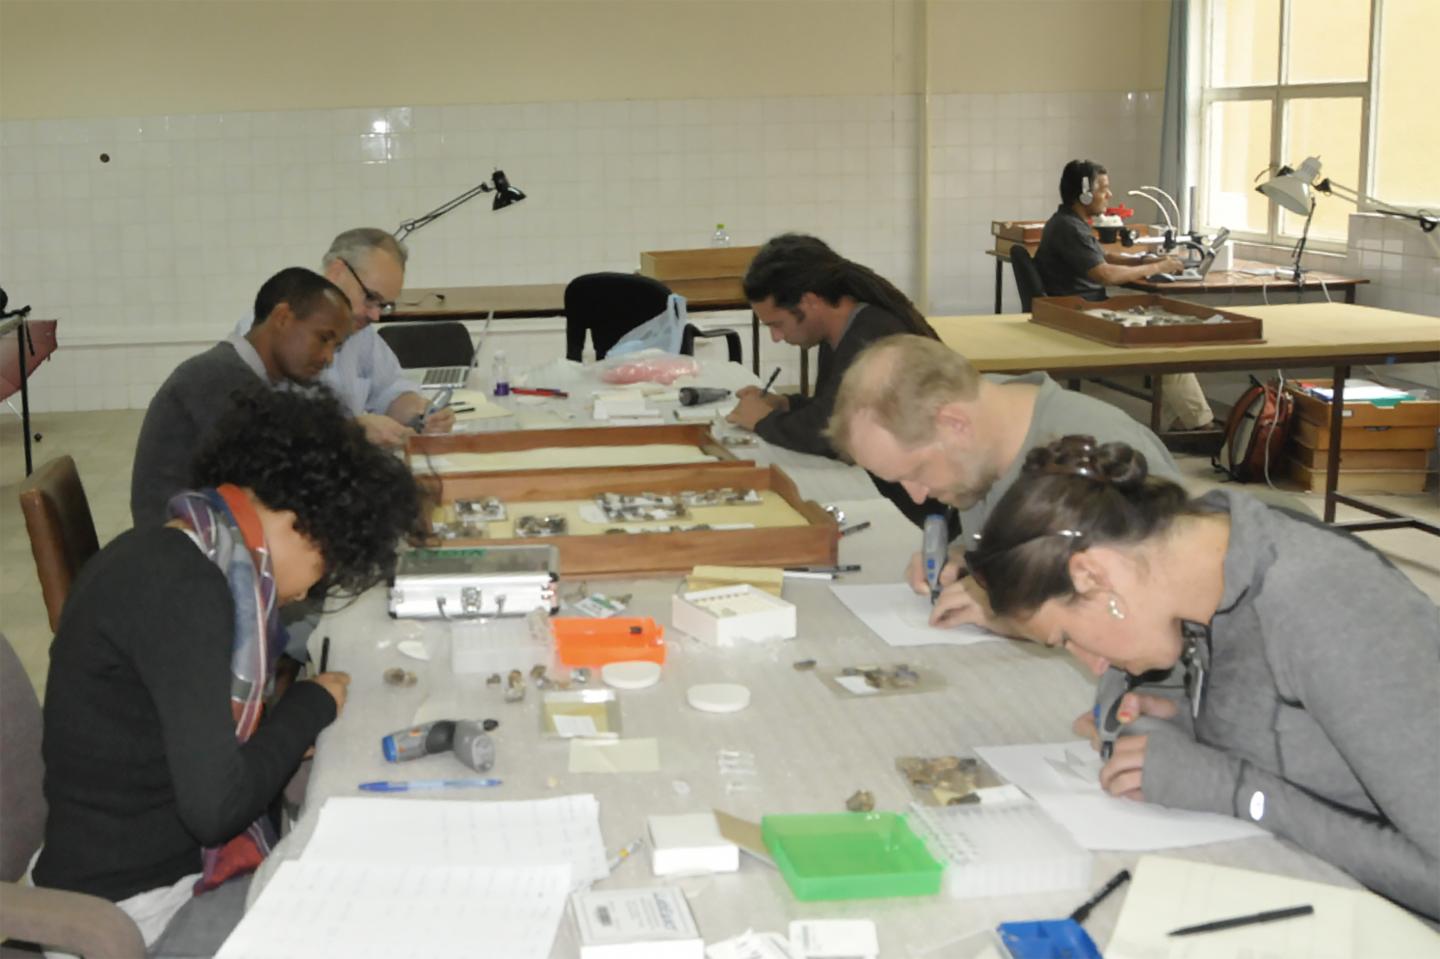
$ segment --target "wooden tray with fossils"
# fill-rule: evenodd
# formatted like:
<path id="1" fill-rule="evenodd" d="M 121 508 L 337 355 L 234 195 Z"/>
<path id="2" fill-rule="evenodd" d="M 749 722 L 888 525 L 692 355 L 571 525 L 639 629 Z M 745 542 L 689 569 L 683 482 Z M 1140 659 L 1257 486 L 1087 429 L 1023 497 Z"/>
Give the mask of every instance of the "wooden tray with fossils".
<path id="1" fill-rule="evenodd" d="M 1259 318 L 1154 294 L 1138 294 L 1113 297 L 1099 301 L 1089 301 L 1078 296 L 1034 298 L 1030 321 L 1115 346 L 1134 347 L 1188 346 L 1222 343 L 1263 343 L 1263 324 Z"/>

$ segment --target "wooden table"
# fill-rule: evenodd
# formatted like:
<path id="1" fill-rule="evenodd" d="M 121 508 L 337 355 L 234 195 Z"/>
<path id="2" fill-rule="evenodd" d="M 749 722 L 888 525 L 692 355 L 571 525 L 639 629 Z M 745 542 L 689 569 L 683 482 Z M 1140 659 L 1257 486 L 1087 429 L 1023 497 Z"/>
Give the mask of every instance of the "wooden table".
<path id="1" fill-rule="evenodd" d="M 1247 272 L 1285 268 L 1257 261 L 1236 260 L 1232 269 L 1227 271 L 1212 271 L 1200 280 L 1167 282 L 1146 279 L 1123 285 L 1128 288 L 1146 292 L 1179 297 L 1226 295 L 1245 293 L 1295 293 L 1298 297 L 1309 291 L 1328 295 L 1327 291 L 1342 292 L 1346 303 L 1355 304 L 1357 286 L 1371 282 L 1367 278 L 1351 277 L 1315 270 L 1307 271 L 1298 284 L 1287 275 L 1271 276 L 1257 276 Z M 992 249 L 985 252 L 995 259 L 995 276 L 994 313 L 1002 313 L 1004 265 L 1009 262 L 1009 252 Z M 1118 244 L 1101 244 L 1106 252 L 1135 252 L 1137 247 L 1125 248 Z M 1026 245 L 1033 257 L 1039 247 Z"/>
<path id="2" fill-rule="evenodd" d="M 1309 303 L 1249 307 L 1246 311 L 1263 319 L 1265 343 L 1130 349 L 1108 345 L 1029 322 L 1026 314 L 933 317 L 930 321 L 944 342 L 965 355 L 982 372 L 1018 373 L 1038 370 L 1064 377 L 1089 377 L 1130 373 L 1168 373 L 1332 366 L 1335 384 L 1325 490 L 1325 521 L 1333 522 L 1338 502 L 1384 518 L 1347 526 L 1354 531 L 1409 527 L 1440 535 L 1440 527 L 1337 493 L 1344 384 L 1353 365 L 1440 361 L 1440 318 L 1340 303 Z"/>

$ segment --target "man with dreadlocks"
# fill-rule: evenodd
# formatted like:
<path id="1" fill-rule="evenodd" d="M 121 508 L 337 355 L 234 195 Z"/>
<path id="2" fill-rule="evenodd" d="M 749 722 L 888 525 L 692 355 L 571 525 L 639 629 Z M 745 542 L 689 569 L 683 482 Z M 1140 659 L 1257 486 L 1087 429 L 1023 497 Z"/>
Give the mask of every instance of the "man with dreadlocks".
<path id="1" fill-rule="evenodd" d="M 869 343 L 902 332 L 936 338 L 935 332 L 902 291 L 869 268 L 842 257 L 817 237 L 790 233 L 776 236 L 763 246 L 750 265 L 743 282 L 745 294 L 759 320 L 769 329 L 773 340 L 805 348 L 818 347 L 818 370 L 814 396 L 770 394 L 750 386 L 738 392 L 738 404 L 728 417 L 730 422 L 751 430 L 773 445 L 832 458 L 836 455 L 824 433 L 840 383 L 853 358 Z"/>

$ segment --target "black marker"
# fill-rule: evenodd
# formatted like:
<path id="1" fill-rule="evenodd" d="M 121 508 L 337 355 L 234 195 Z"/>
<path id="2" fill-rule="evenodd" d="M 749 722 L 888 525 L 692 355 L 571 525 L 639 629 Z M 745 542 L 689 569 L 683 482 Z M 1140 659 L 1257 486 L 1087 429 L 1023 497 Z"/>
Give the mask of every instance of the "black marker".
<path id="1" fill-rule="evenodd" d="M 781 372 L 781 367 L 777 366 L 774 370 L 762 389 L 760 395 L 767 395 L 771 387 Z"/>
<path id="2" fill-rule="evenodd" d="M 1091 911 L 1120 886 L 1132 877 L 1128 869 L 1122 869 L 1093 896 L 1079 907 L 1070 915 L 1069 919 L 1079 924 L 1087 918 Z"/>
<path id="3" fill-rule="evenodd" d="M 322 641 L 322 647 L 320 660 L 319 673 L 325 673 L 328 669 L 328 659 L 330 644 L 330 639 L 327 634 Z"/>

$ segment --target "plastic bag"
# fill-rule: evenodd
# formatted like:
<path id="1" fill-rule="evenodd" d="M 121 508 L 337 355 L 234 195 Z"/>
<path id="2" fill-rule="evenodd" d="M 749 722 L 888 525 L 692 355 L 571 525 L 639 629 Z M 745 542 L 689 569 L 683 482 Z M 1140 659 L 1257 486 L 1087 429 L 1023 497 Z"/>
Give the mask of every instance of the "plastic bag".
<path id="1" fill-rule="evenodd" d="M 676 355 L 655 349 L 620 357 L 609 356 L 599 364 L 601 381 L 610 384 L 625 384 L 649 382 L 670 385 L 678 378 L 697 375 L 700 369 L 699 363 L 694 357 Z"/>
<path id="2" fill-rule="evenodd" d="M 679 354 L 684 330 L 688 320 L 685 297 L 671 293 L 668 298 L 665 309 L 659 314 L 629 331 L 609 350 L 607 356 L 621 356 L 648 350 L 658 350 L 672 354 Z"/>

